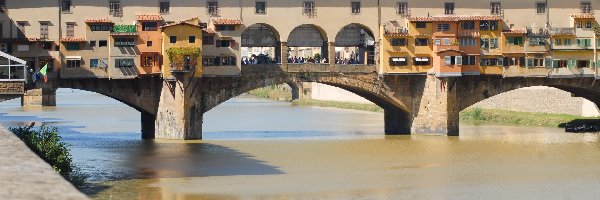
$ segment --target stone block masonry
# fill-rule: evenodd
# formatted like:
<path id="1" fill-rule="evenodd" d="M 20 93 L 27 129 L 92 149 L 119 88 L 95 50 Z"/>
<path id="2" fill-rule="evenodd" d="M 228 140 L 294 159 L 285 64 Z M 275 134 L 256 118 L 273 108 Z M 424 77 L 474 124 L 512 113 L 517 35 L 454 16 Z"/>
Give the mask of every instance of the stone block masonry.
<path id="1" fill-rule="evenodd" d="M 85 195 L 81 193 L 73 186 L 55 171 L 51 166 L 46 163 L 34 153 L 17 137 L 4 127 L 0 126 L 0 155 L 3 159 L 0 159 L 0 186 L 0 199 L 12 200 L 15 199 L 64 200 L 77 200 L 88 199 Z"/>

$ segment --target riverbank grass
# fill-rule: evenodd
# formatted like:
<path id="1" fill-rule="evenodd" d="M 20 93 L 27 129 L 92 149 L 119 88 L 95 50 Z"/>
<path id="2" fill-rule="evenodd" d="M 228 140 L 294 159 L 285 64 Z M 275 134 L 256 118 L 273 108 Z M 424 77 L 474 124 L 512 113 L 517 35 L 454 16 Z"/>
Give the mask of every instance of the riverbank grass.
<path id="1" fill-rule="evenodd" d="M 301 99 L 292 101 L 293 106 L 294 105 L 301 106 L 310 106 L 327 107 L 345 109 L 358 110 L 374 112 L 383 112 L 383 109 L 377 105 L 371 104 L 350 103 L 346 102 L 326 101 L 317 100 L 305 99 Z"/>
<path id="2" fill-rule="evenodd" d="M 463 121 L 476 123 L 489 122 L 504 124 L 527 126 L 559 127 L 559 125 L 578 120 L 596 120 L 599 118 L 594 118 L 577 116 L 562 114 L 535 113 L 525 112 L 520 112 L 491 109 L 487 109 L 471 108 L 465 110 L 460 113 L 460 120 Z"/>

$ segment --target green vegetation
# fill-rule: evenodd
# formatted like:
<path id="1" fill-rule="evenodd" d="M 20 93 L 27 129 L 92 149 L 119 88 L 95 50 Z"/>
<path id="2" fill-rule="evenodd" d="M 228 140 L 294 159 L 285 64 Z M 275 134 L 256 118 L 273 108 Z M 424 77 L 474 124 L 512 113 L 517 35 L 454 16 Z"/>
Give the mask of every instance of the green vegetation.
<path id="1" fill-rule="evenodd" d="M 328 107 L 344 109 L 360 110 L 364 111 L 377 112 L 383 112 L 384 110 L 380 107 L 376 105 L 372 104 L 349 103 L 347 102 L 328 101 L 314 100 L 310 100 L 298 99 L 300 100 L 296 100 L 292 101 L 293 105 L 308 106 Z"/>
<path id="2" fill-rule="evenodd" d="M 31 125 L 22 127 L 11 127 L 10 130 L 26 144 L 32 151 L 49 164 L 68 181 L 77 186 L 83 186 L 86 177 L 77 169 L 73 163 L 67 144 L 60 141 L 62 139 L 58 134 L 58 129 L 54 127 L 41 126 L 39 129 L 34 129 L 34 122 Z"/>
<path id="3" fill-rule="evenodd" d="M 596 118 L 587 118 L 576 116 L 561 114 L 535 113 L 523 112 L 519 112 L 502 110 L 488 109 L 483 109 L 475 108 L 465 110 L 460 113 L 460 120 L 463 121 L 478 123 L 485 122 L 489 122 L 514 125 L 529 126 L 558 127 L 560 124 L 570 122 L 575 120 L 588 119 L 598 119 Z"/>
<path id="4" fill-rule="evenodd" d="M 190 56 L 190 60 L 193 61 L 199 61 L 201 50 L 200 52 L 200 48 L 194 47 L 172 47 L 168 49 L 167 48 L 166 52 L 169 59 L 172 63 L 179 62 L 183 62 L 184 57 L 186 56 Z"/>
<path id="5" fill-rule="evenodd" d="M 260 88 L 247 92 L 251 95 L 256 96 L 261 98 L 265 98 L 278 100 L 287 101 L 291 101 L 291 93 L 292 92 L 283 90 L 283 89 L 276 86 L 270 86 L 268 87 Z"/>
<path id="6" fill-rule="evenodd" d="M 137 31 L 137 29 L 136 25 L 114 25 L 113 28 L 113 32 L 120 33 L 133 33 Z"/>

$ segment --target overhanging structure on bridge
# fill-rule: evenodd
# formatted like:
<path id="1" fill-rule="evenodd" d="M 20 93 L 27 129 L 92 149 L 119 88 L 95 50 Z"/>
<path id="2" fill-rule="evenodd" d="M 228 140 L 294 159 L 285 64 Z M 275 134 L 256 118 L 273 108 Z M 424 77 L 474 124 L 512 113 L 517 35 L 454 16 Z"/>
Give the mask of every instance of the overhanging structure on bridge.
<path id="1" fill-rule="evenodd" d="M 14 56 L 8 54 L 0 51 L 0 81 L 25 81 L 27 76 L 26 77 L 27 72 L 26 70 L 27 66 L 27 62 Z"/>

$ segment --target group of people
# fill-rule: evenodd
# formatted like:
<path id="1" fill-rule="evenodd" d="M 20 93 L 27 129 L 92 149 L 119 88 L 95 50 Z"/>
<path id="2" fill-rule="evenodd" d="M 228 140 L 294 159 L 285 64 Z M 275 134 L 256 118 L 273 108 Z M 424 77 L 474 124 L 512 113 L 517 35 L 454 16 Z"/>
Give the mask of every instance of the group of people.
<path id="1" fill-rule="evenodd" d="M 342 58 L 344 59 L 337 57 L 336 56 L 335 64 L 361 64 L 359 60 L 357 59 L 352 58 L 348 59 L 349 58 Z"/>
<path id="2" fill-rule="evenodd" d="M 258 56 L 253 54 L 250 58 L 244 57 L 241 61 L 242 64 L 245 65 L 267 64 L 270 64 L 278 62 L 273 58 L 272 59 L 269 55 L 259 54 Z"/>
<path id="3" fill-rule="evenodd" d="M 316 59 L 312 57 L 306 58 L 294 56 L 288 58 L 288 63 L 327 63 L 327 59 L 325 58 L 324 58 L 320 60 L 318 58 Z"/>

